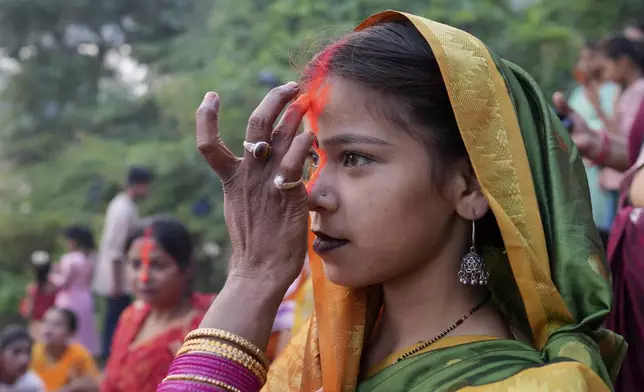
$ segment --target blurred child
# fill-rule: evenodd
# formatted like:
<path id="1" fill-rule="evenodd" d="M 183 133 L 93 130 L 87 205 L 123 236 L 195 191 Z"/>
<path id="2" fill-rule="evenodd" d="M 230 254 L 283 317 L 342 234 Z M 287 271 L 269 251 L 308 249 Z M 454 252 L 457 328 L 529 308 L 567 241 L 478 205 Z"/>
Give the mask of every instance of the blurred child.
<path id="1" fill-rule="evenodd" d="M 31 355 L 32 345 L 32 339 L 26 329 L 20 326 L 12 325 L 4 328 L 0 334 L 0 392 L 45 392 L 44 384 L 36 374 L 28 370 Z"/>
<path id="2" fill-rule="evenodd" d="M 99 372 L 93 358 L 87 349 L 78 343 L 72 343 L 72 338 L 77 333 L 78 322 L 74 313 L 67 309 L 53 307 L 47 311 L 43 320 L 42 331 L 42 340 L 36 343 L 33 349 L 32 368 L 43 381 L 48 392 L 95 392 L 99 391 L 98 384 Z"/>
<path id="3" fill-rule="evenodd" d="M 57 295 L 57 290 L 55 286 L 49 282 L 49 277 L 51 269 L 51 264 L 49 254 L 44 251 L 35 251 L 31 257 L 31 261 L 33 268 L 34 278 L 34 282 L 29 284 L 26 289 L 26 298 L 21 302 L 20 309 L 20 313 L 28 320 L 29 326 L 29 331 L 33 339 L 40 339 L 39 331 L 42 319 L 46 311 L 53 306 Z"/>

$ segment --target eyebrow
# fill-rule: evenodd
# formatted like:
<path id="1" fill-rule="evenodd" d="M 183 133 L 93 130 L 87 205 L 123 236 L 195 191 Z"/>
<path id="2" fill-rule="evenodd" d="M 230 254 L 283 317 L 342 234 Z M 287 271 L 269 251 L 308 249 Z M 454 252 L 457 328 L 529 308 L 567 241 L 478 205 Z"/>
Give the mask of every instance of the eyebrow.
<path id="1" fill-rule="evenodd" d="M 350 134 L 343 134 L 334 136 L 321 140 L 321 144 L 326 147 L 346 145 L 347 144 L 364 144 L 386 146 L 390 145 L 390 143 L 378 138 L 370 136 Z"/>

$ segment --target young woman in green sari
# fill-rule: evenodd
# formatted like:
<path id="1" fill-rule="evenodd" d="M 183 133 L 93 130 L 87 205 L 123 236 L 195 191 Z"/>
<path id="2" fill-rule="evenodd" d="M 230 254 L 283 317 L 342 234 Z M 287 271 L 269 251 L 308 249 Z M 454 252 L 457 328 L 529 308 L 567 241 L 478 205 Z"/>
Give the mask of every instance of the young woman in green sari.
<path id="1" fill-rule="evenodd" d="M 225 213 L 233 249 L 229 279 L 198 329 L 191 335 L 158 391 L 204 390 L 208 384 L 225 389 L 234 382 L 223 367 L 198 365 L 200 377 L 181 366 L 204 355 L 213 363 L 226 354 L 220 350 L 223 339 L 229 352 L 243 351 L 250 358 L 266 346 L 277 308 L 289 285 L 301 270 L 307 248 L 307 226 L 315 309 L 308 326 L 299 329 L 282 356 L 271 365 L 264 391 L 313 392 L 455 391 L 609 391 L 626 347 L 622 338 L 600 327 L 611 306 L 611 288 L 604 253 L 592 217 L 583 162 L 534 81 L 520 68 L 493 55 L 480 40 L 463 31 L 409 14 L 390 11 L 368 18 L 353 33 L 323 51 L 309 64 L 300 84 L 289 83 L 270 92 L 248 121 L 244 158 L 235 157 L 219 138 L 217 119 L 221 102 L 215 93 L 208 93 L 197 112 L 197 146 L 224 183 Z M 311 147 L 314 172 L 306 187 L 302 184 L 303 167 Z M 263 378 L 258 360 L 238 362 Z M 295 136 L 305 115 L 308 131 Z M 299 96 L 276 122 L 287 103 Z"/>

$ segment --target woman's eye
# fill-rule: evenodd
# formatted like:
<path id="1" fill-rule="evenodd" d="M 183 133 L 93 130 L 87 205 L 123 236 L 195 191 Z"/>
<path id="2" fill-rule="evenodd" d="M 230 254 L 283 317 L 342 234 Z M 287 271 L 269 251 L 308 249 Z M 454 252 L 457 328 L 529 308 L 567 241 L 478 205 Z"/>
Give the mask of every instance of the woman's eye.
<path id="1" fill-rule="evenodd" d="M 313 150 L 309 152 L 309 154 L 307 160 L 308 165 L 313 168 L 317 168 L 319 163 L 319 155 Z"/>
<path id="2" fill-rule="evenodd" d="M 319 157 L 315 151 L 311 150 L 309 153 L 305 162 L 304 169 L 303 177 L 306 181 L 310 180 L 313 174 L 317 168 L 319 164 Z"/>
<path id="3" fill-rule="evenodd" d="M 364 165 L 370 163 L 371 161 L 370 159 L 359 154 L 353 153 L 345 153 L 343 156 L 343 165 L 347 167 L 354 167 Z"/>
<path id="4" fill-rule="evenodd" d="M 312 149 L 309 153 L 305 162 L 304 169 L 303 177 L 306 181 L 310 180 L 313 174 L 319 166 L 319 155 Z"/>

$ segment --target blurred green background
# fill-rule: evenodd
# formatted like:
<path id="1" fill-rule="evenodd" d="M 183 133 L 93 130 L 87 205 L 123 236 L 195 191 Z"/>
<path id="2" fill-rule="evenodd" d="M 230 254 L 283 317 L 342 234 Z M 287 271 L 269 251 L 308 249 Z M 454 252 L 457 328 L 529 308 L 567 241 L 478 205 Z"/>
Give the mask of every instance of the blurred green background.
<path id="1" fill-rule="evenodd" d="M 90 223 L 99 239 L 105 206 L 121 187 L 127 166 L 137 164 L 152 167 L 157 176 L 152 195 L 141 207 L 141 214 L 171 214 L 187 223 L 200 244 L 199 288 L 211 292 L 219 289 L 225 278 L 227 239 L 221 204 L 222 196 L 219 182 L 194 149 L 194 112 L 206 91 L 213 89 L 222 97 L 222 134 L 228 145 L 240 152 L 247 116 L 272 85 L 297 78 L 298 71 L 321 40 L 348 32 L 357 22 L 375 12 L 394 7 L 461 27 L 482 38 L 495 52 L 527 69 L 547 93 L 570 87 L 578 51 L 585 38 L 597 38 L 619 30 L 633 18 L 644 17 L 644 3 L 640 0 L 539 0 L 400 0 L 396 2 L 377 0 L 0 0 L 0 320 L 12 320 L 30 274 L 30 254 L 35 250 L 48 250 L 56 259 L 61 253 L 60 229 L 70 223 Z M 221 245 L 222 253 L 208 255 L 207 243 Z"/>

